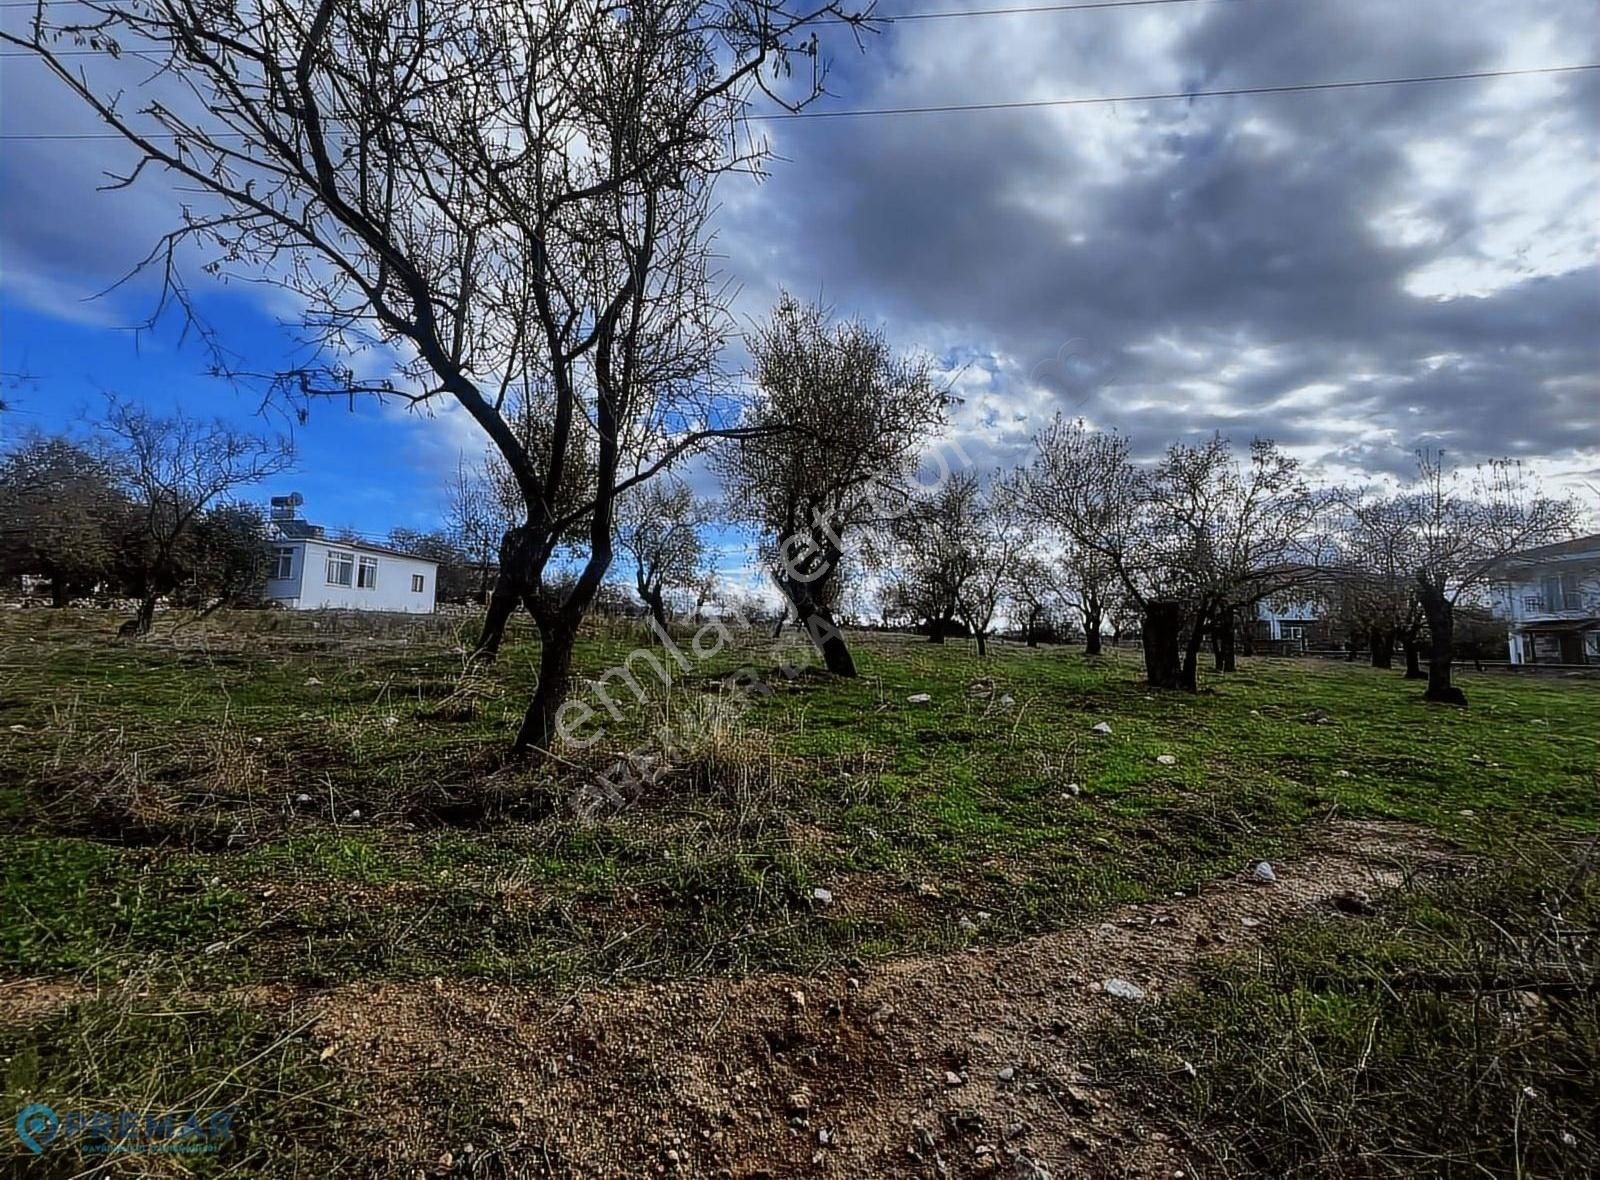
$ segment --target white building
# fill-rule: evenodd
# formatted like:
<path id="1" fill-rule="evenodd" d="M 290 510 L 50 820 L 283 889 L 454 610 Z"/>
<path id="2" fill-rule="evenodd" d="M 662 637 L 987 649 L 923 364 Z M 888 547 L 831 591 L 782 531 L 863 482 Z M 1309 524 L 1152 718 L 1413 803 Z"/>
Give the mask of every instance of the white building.
<path id="1" fill-rule="evenodd" d="M 432 613 L 435 605 L 438 563 L 366 542 L 327 539 L 322 528 L 297 518 L 296 510 L 302 501 L 297 493 L 288 497 L 273 497 L 270 523 L 271 561 L 265 596 L 293 610 L 332 609 Z"/>
<path id="2" fill-rule="evenodd" d="M 1600 664 L 1600 533 L 1517 553 L 1502 563 L 1497 580 L 1497 612 L 1507 620 L 1509 657 L 1511 664 Z"/>

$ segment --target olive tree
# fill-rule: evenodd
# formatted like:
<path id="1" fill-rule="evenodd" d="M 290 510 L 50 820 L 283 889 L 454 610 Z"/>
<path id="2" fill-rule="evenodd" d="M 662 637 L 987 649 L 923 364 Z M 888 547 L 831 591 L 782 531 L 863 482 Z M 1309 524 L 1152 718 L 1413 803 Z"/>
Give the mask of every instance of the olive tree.
<path id="1" fill-rule="evenodd" d="M 1518 551 L 1566 539 L 1574 532 L 1581 515 L 1575 499 L 1544 496 L 1534 475 L 1513 459 L 1499 459 L 1485 463 L 1467 475 L 1446 465 L 1443 453 L 1422 453 L 1418 456 L 1418 475 L 1399 495 L 1399 507 L 1409 533 L 1408 549 L 1417 598 L 1428 629 L 1428 681 L 1424 698 L 1437 703 L 1466 705 L 1466 694 L 1452 682 L 1455 610 L 1459 603 L 1485 591 L 1507 558 Z"/>
<path id="2" fill-rule="evenodd" d="M 761 530 L 761 555 L 778 589 L 834 674 L 855 676 L 855 664 L 834 617 L 841 564 L 862 532 L 884 527 L 905 503 L 923 445 L 943 421 L 946 395 L 934 384 L 927 361 L 895 356 L 882 333 L 857 322 L 834 323 L 826 309 L 783 295 L 769 319 L 750 336 L 755 397 L 744 418 L 745 433 L 716 452 L 713 461 L 723 481 L 729 510 Z"/>
<path id="3" fill-rule="evenodd" d="M 696 498 L 688 485 L 676 480 L 655 481 L 632 491 L 618 503 L 618 546 L 633 568 L 635 589 L 664 640 L 667 635 L 666 594 L 676 590 L 690 590 L 699 587 L 705 578 L 707 553 L 702 531 L 711 518 L 707 506 Z"/>
<path id="4" fill-rule="evenodd" d="M 209 271 L 288 287 L 320 356 L 273 383 L 283 397 L 373 393 L 423 407 L 453 401 L 481 431 L 518 490 L 521 518 L 503 540 L 490 620 L 525 606 L 540 629 L 539 681 L 515 741 L 518 749 L 548 749 L 569 688 L 576 631 L 611 565 L 616 497 L 703 445 L 736 416 L 707 377 L 721 340 L 725 290 L 712 280 L 707 225 L 713 183 L 729 170 L 759 168 L 765 145 L 749 136 L 745 108 L 757 89 L 794 108 L 821 92 L 817 22 L 852 32 L 861 19 L 830 4 L 796 10 L 781 0 L 558 0 L 542 5 L 483 0 L 431 6 L 403 0 L 255 0 L 211 6 L 181 0 L 42 0 L 25 30 L 0 32 L 0 39 L 33 53 L 65 87 L 132 147 L 137 160 L 119 184 L 160 172 L 187 192 L 151 259 L 190 316 L 200 312 L 175 274 L 197 253 Z M 142 100 L 110 64 L 68 56 L 83 42 L 139 57 Z M 551 559 L 576 536 L 575 577 L 555 578 Z"/>

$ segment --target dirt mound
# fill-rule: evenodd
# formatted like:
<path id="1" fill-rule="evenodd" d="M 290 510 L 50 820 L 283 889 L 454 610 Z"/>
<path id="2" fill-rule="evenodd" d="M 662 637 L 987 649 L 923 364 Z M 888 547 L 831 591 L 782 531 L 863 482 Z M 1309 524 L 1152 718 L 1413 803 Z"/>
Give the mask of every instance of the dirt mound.
<path id="1" fill-rule="evenodd" d="M 767 975 L 739 981 L 708 980 L 586 992 L 560 1000 L 514 988 L 456 984 L 354 986 L 329 994 L 315 1032 L 347 1066 L 372 1078 L 395 1113 L 394 1164 L 406 1173 L 442 1174 L 472 1158 L 487 1165 L 488 1144 L 442 1141 L 440 1128 L 417 1125 L 406 1089 L 441 1071 L 485 1079 L 504 1134 L 492 1150 L 506 1174 L 624 1176 L 1165 1176 L 1188 1174 L 1184 1144 L 1167 1131 L 1160 1111 L 1103 1083 L 1084 1056 L 1085 1033 L 1113 1004 L 1151 1004 L 1190 976 L 1198 957 L 1253 942 L 1287 916 L 1317 906 L 1359 915 L 1365 890 L 1395 886 L 1415 869 L 1445 865 L 1451 855 L 1424 831 L 1401 825 L 1340 823 L 1322 827 L 1310 851 L 1262 881 L 1247 869 L 1192 896 L 1105 911 L 1077 926 L 1010 946 L 902 960 L 808 978 Z"/>

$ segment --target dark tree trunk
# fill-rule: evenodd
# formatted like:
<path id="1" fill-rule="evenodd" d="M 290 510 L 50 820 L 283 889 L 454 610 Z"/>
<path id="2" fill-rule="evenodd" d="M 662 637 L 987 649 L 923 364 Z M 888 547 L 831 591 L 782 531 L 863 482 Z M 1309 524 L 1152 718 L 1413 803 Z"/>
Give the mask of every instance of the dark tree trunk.
<path id="1" fill-rule="evenodd" d="M 1422 672 L 1419 661 L 1420 647 L 1415 628 L 1403 636 L 1402 644 L 1406 665 L 1404 678 L 1410 680 L 1418 680 L 1426 678 L 1426 674 Z"/>
<path id="2" fill-rule="evenodd" d="M 1102 637 L 1101 633 L 1102 611 L 1098 605 L 1091 603 L 1084 611 L 1085 647 L 1085 654 L 1091 656 L 1099 655 L 1102 651 Z"/>
<path id="3" fill-rule="evenodd" d="M 1193 621 L 1184 652 L 1178 687 L 1190 692 L 1195 692 L 1198 688 L 1197 669 L 1199 651 L 1205 639 L 1204 614 L 1198 614 Z"/>
<path id="4" fill-rule="evenodd" d="M 787 610 L 781 611 L 775 623 L 771 637 L 775 640 L 781 637 L 783 628 L 787 620 Z"/>
<path id="5" fill-rule="evenodd" d="M 507 623 L 519 604 L 525 598 L 529 588 L 529 556 L 525 542 L 526 533 L 521 529 L 511 529 L 503 536 L 500 552 L 500 562 L 473 657 L 475 661 L 492 663 L 497 657 Z"/>
<path id="6" fill-rule="evenodd" d="M 1369 632 L 1370 663 L 1373 668 L 1389 669 L 1393 667 L 1393 656 L 1394 631 L 1374 626 Z"/>
<path id="7" fill-rule="evenodd" d="M 1043 611 L 1040 607 L 1035 606 L 1030 609 L 1026 630 L 1026 645 L 1031 648 L 1038 648 L 1037 623 Z"/>
<path id="8" fill-rule="evenodd" d="M 1142 630 L 1147 685 L 1157 688 L 1176 688 L 1181 686 L 1181 641 L 1183 610 L 1181 603 L 1169 600 L 1151 600 L 1144 605 Z"/>
<path id="9" fill-rule="evenodd" d="M 1255 648 L 1256 628 L 1253 618 L 1250 624 L 1241 629 L 1240 644 L 1241 654 L 1247 657 L 1255 655 Z"/>
<path id="10" fill-rule="evenodd" d="M 974 628 L 974 634 L 976 639 L 977 653 L 980 658 L 987 656 L 986 635 L 986 628 Z"/>
<path id="11" fill-rule="evenodd" d="M 1463 706 L 1467 704 L 1465 693 L 1451 682 L 1453 658 L 1453 608 L 1443 587 L 1424 582 L 1418 596 L 1427 621 L 1430 635 L 1429 665 L 1427 676 L 1428 684 L 1424 694 L 1425 699 L 1433 702 Z"/>
<path id="12" fill-rule="evenodd" d="M 515 752 L 550 751 L 558 742 L 557 717 L 570 689 L 572 658 L 577 636 L 577 623 L 561 620 L 550 624 L 540 623 L 541 645 L 538 683 L 513 746 Z"/>
<path id="13" fill-rule="evenodd" d="M 134 619 L 124 626 L 124 630 L 128 633 L 140 636 L 149 634 L 153 626 L 153 617 L 158 595 L 151 593 L 146 593 L 141 599 Z"/>
<path id="14" fill-rule="evenodd" d="M 68 606 L 71 597 L 68 582 L 64 576 L 57 575 L 52 577 L 50 585 L 52 607 L 61 608 Z"/>
<path id="15" fill-rule="evenodd" d="M 1216 670 L 1220 672 L 1233 672 L 1237 671 L 1234 628 L 1235 622 L 1235 608 L 1231 607 L 1222 608 L 1216 627 L 1213 632 L 1216 656 Z"/>
<path id="16" fill-rule="evenodd" d="M 656 634 L 665 642 L 669 634 L 664 605 L 664 593 L 660 587 L 653 587 L 641 581 L 637 587 L 639 594 L 656 626 Z"/>
<path id="17" fill-rule="evenodd" d="M 950 621 L 950 617 L 935 615 L 928 618 L 928 642 L 935 644 L 945 644 Z"/>
<path id="18" fill-rule="evenodd" d="M 796 580 L 780 579 L 778 584 L 794 609 L 798 621 L 823 658 L 826 669 L 832 674 L 852 678 L 858 675 L 853 658 L 830 611 L 818 602 L 810 584 Z"/>

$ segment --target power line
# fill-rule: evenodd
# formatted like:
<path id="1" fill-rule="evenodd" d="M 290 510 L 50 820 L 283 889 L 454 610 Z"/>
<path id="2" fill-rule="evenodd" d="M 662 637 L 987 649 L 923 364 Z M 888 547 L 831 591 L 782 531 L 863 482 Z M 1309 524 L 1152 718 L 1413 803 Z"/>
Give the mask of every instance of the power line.
<path id="1" fill-rule="evenodd" d="M 1560 74 L 1600 70 L 1600 63 L 1580 64 L 1371 79 L 1100 96 L 886 108 L 863 108 L 855 110 L 782 112 L 747 116 L 752 121 L 802 120 L 1026 109 L 1201 99 L 1225 97 L 1347 90 L 1361 88 L 1441 83 L 1459 81 Z M 89 141 L 126 139 L 120 132 L 89 132 L 81 133 L 2 133 L 0 141 Z M 142 134 L 145 139 L 245 138 L 242 132 L 218 132 L 185 137 L 170 132 Z"/>
<path id="2" fill-rule="evenodd" d="M 888 16 L 864 15 L 861 19 L 869 23 L 887 24 L 926 20 L 1134 8 L 1193 3 L 1218 3 L 1226 0 L 1083 0 L 1083 2 L 1033 5 L 984 9 L 915 11 Z M 32 9 L 36 6 L 33 0 L 0 0 L 0 9 Z M 821 18 L 807 23 L 860 23 L 847 16 Z M 73 50 L 68 52 L 73 55 L 101 53 L 105 50 Z M 91 0 L 50 0 L 51 4 L 68 3 L 89 3 Z"/>
<path id="3" fill-rule="evenodd" d="M 1600 63 L 1465 72 L 1406 77 L 1134 94 L 1118 96 L 1093 96 L 1058 99 L 1030 100 L 890 108 L 872 108 L 838 111 L 800 111 L 748 116 L 753 120 L 773 121 L 999 110 L 1006 110 L 1197 99 L 1221 97 L 1345 90 L 1358 88 L 1423 84 L 1469 80 L 1557 74 L 1600 69 Z"/>

